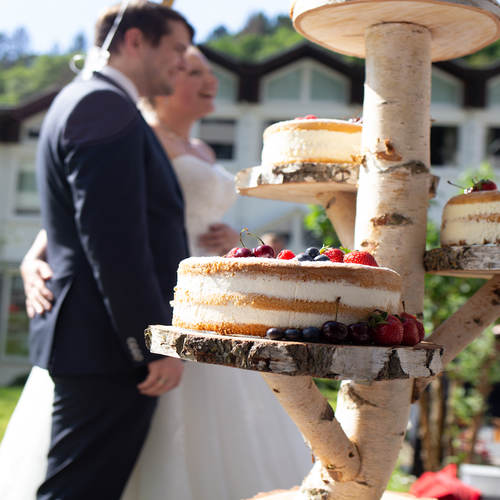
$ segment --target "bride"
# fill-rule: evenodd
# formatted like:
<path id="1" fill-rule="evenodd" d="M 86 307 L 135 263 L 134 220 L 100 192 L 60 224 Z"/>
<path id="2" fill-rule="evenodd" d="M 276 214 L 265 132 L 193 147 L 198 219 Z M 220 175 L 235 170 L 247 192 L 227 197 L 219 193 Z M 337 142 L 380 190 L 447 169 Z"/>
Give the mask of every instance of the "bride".
<path id="1" fill-rule="evenodd" d="M 185 363 L 181 385 L 160 397 L 148 437 L 121 500 L 235 500 L 251 497 L 259 492 L 291 487 L 301 483 L 311 465 L 310 453 L 293 423 L 258 373 L 213 365 Z M 217 81 L 204 57 L 198 49 L 190 47 L 186 55 L 186 70 L 179 76 L 175 93 L 168 97 L 158 97 L 143 106 L 144 113 L 170 157 L 184 194 L 187 232 L 192 255 L 220 255 L 238 243 L 238 233 L 219 221 L 235 200 L 234 177 L 216 164 L 214 152 L 206 143 L 188 136 L 194 122 L 210 113 L 217 90 Z M 0 447 L 0 488 L 3 500 L 33 500 L 39 484 L 44 477 L 50 429 L 50 416 L 53 390 L 50 378 L 45 370 L 33 367 Z M 39 313 L 50 306 L 48 292 L 43 286 L 43 279 L 50 277 L 50 271 L 41 259 L 44 251 L 44 239 L 42 231 L 25 258 L 22 268 L 24 282 L 31 284 L 27 302 L 29 313 Z"/>

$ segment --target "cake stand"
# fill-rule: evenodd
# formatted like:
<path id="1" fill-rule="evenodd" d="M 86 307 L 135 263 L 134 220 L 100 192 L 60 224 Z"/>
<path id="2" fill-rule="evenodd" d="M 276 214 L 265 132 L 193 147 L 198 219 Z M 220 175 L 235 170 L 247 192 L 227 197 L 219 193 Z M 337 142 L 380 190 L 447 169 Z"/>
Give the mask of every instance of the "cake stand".
<path id="1" fill-rule="evenodd" d="M 238 187 L 242 193 L 284 200 L 284 184 L 295 178 L 299 191 L 294 190 L 295 201 L 313 200 L 324 205 L 344 245 L 372 252 L 381 266 L 394 268 L 403 277 L 403 297 L 408 312 L 421 315 L 424 295 L 424 259 L 428 200 L 434 181 L 430 171 L 430 110 L 431 62 L 459 57 L 480 49 L 500 37 L 500 4 L 495 0 L 296 0 L 292 6 L 291 15 L 296 29 L 307 38 L 331 50 L 367 59 L 363 116 L 362 153 L 358 176 L 339 180 L 336 176 L 337 168 L 330 169 L 331 183 L 298 167 L 291 176 L 261 177 L 253 171 L 241 174 Z M 428 338 L 429 345 L 390 350 L 372 347 L 306 346 L 254 339 L 230 338 L 152 326 L 147 335 L 153 351 L 180 357 L 259 370 L 310 445 L 317 462 L 298 489 L 258 496 L 269 500 L 377 500 L 383 496 L 405 435 L 411 404 L 433 377 L 439 360 L 444 364 L 450 361 L 500 315 L 500 275 L 498 271 L 498 249 L 459 250 L 452 257 L 449 249 L 427 254 L 425 261 L 428 271 L 449 273 L 457 270 L 492 278 Z M 335 414 L 312 380 L 312 375 L 330 372 L 342 381 Z M 295 376 L 286 375 L 285 365 L 293 368 Z M 379 371 L 373 358 L 384 360 Z M 488 267 L 490 257 L 497 263 Z"/>

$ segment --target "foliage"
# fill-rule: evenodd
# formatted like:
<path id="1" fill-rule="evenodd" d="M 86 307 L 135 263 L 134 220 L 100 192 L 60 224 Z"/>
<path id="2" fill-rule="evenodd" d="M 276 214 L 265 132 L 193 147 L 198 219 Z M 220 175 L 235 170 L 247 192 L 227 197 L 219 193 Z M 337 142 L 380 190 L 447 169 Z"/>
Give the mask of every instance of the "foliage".
<path id="1" fill-rule="evenodd" d="M 229 55 L 239 60 L 247 62 L 253 62 L 260 61 L 273 55 L 278 52 L 289 48 L 303 40 L 302 36 L 293 30 L 284 26 L 281 26 L 264 35 L 257 33 L 246 33 L 235 35 L 227 34 L 211 40 L 206 43 L 211 48 Z"/>
<path id="2" fill-rule="evenodd" d="M 2 439 L 9 420 L 12 413 L 13 412 L 19 398 L 22 390 L 22 386 L 14 386 L 10 387 L 0 387 L 0 440 Z"/>
<path id="3" fill-rule="evenodd" d="M 483 67 L 494 63 L 500 61 L 500 40 L 498 40 L 490 45 L 475 53 L 464 57 L 463 60 L 470 65 L 474 67 Z"/>
<path id="4" fill-rule="evenodd" d="M 72 56 L 71 54 L 57 56 L 45 55 L 22 60 L 14 64 L 0 73 L 0 106 L 11 106 L 16 105 L 37 94 L 41 91 L 53 87 L 60 87 L 67 83 L 71 78 L 72 74 L 69 68 L 69 62 Z"/>
<path id="5" fill-rule="evenodd" d="M 311 231 L 314 236 L 326 246 L 339 247 L 340 245 L 340 241 L 334 229 L 332 224 L 325 211 L 320 205 L 309 205 L 309 212 L 304 219 L 304 224 L 307 230 Z"/>

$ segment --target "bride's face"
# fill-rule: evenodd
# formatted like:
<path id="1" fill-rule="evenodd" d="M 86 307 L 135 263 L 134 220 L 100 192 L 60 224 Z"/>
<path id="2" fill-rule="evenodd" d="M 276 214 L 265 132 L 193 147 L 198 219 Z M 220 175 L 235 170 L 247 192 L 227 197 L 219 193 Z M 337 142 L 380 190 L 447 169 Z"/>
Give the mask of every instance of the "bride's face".
<path id="1" fill-rule="evenodd" d="M 186 65 L 186 69 L 180 72 L 176 82 L 175 92 L 167 98 L 175 108 L 197 119 L 205 116 L 214 110 L 214 100 L 217 93 L 218 85 L 217 79 L 213 73 L 208 62 L 200 51 L 193 47 L 189 47 L 185 55 Z"/>

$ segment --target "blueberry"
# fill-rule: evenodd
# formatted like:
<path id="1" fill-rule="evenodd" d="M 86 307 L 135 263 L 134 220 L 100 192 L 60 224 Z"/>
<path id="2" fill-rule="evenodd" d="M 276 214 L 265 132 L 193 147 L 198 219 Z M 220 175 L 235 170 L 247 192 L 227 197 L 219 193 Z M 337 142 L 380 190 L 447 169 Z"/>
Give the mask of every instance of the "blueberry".
<path id="1" fill-rule="evenodd" d="M 319 328 L 315 327 L 307 327 L 302 330 L 303 339 L 306 341 L 311 342 L 316 342 L 320 341 L 321 337 L 321 331 Z"/>
<path id="2" fill-rule="evenodd" d="M 286 340 L 294 341 L 301 340 L 303 339 L 301 330 L 296 328 L 289 328 L 284 331 L 284 336 Z"/>
<path id="3" fill-rule="evenodd" d="M 348 327 L 349 335 L 349 339 L 355 344 L 366 345 L 371 343 L 372 337 L 372 333 L 369 324 L 366 322 L 361 322 L 357 323 L 351 324 Z"/>
<path id="4" fill-rule="evenodd" d="M 312 260 L 317 261 L 330 261 L 330 260 L 327 255 L 321 254 L 317 256 Z"/>
<path id="5" fill-rule="evenodd" d="M 296 258 L 299 261 L 311 261 L 313 260 L 311 256 L 305 253 L 301 253 L 297 255 Z"/>
<path id="6" fill-rule="evenodd" d="M 274 340 L 278 340 L 283 338 L 284 334 L 284 330 L 279 328 L 269 328 L 266 332 L 266 337 L 269 339 Z"/>
<path id="7" fill-rule="evenodd" d="M 347 339 L 348 333 L 348 328 L 345 324 L 335 321 L 328 321 L 323 324 L 321 329 L 322 333 L 322 337 L 328 342 L 333 343 L 341 343 Z"/>
<path id="8" fill-rule="evenodd" d="M 308 255 L 313 259 L 317 256 L 320 255 L 320 252 L 318 248 L 314 247 L 310 247 L 306 249 L 304 253 Z"/>

